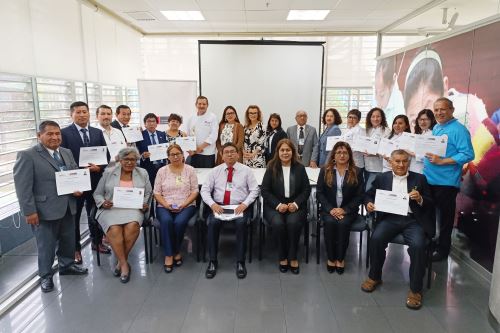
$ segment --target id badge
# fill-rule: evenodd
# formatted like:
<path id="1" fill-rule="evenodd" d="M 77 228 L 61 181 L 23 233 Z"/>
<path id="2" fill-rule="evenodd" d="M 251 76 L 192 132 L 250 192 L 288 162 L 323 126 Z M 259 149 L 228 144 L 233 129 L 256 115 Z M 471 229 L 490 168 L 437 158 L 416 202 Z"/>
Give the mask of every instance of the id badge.
<path id="1" fill-rule="evenodd" d="M 183 184 L 182 177 L 180 176 L 176 176 L 176 181 L 175 179 L 176 186 L 181 186 Z"/>
<path id="2" fill-rule="evenodd" d="M 304 145 L 305 143 L 305 139 L 301 138 L 303 139 L 299 139 L 298 144 L 300 145 Z"/>
<path id="3" fill-rule="evenodd" d="M 227 184 L 226 182 L 226 191 L 231 191 L 233 187 L 232 183 L 228 182 Z"/>

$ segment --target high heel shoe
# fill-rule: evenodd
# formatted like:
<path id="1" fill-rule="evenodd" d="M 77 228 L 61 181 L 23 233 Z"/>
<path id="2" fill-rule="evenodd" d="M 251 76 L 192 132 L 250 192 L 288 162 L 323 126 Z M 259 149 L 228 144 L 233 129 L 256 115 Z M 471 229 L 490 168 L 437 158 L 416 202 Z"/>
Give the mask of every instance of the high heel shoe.
<path id="1" fill-rule="evenodd" d="M 173 272 L 173 266 L 174 266 L 173 264 L 169 265 L 164 264 L 164 269 L 165 273 L 168 273 L 166 274 Z"/>
<path id="2" fill-rule="evenodd" d="M 124 275 L 121 275 L 120 278 L 120 282 L 126 284 L 124 283 L 128 283 L 130 281 L 131 269 L 130 265 L 128 264 L 129 271 L 128 274 Z"/>
<path id="3" fill-rule="evenodd" d="M 281 273 L 285 273 L 287 272 L 289 267 L 288 264 L 281 264 L 280 262 L 279 266 L 279 270 Z"/>
<path id="4" fill-rule="evenodd" d="M 121 274 L 121 269 L 120 267 L 116 267 L 116 265 L 113 271 L 113 276 L 115 277 L 119 277 Z"/>
<path id="5" fill-rule="evenodd" d="M 333 273 L 335 272 L 337 267 L 335 266 L 330 266 L 327 262 L 327 269 L 328 273 L 332 274 Z"/>
<path id="6" fill-rule="evenodd" d="M 174 261 L 174 265 L 177 267 L 178 267 L 182 266 L 183 262 L 182 256 L 181 258 L 172 260 Z"/>
<path id="7" fill-rule="evenodd" d="M 338 274 L 341 275 L 343 274 L 345 270 L 345 266 L 339 267 L 341 266 L 337 266 L 337 267 L 336 269 Z"/>
<path id="8" fill-rule="evenodd" d="M 295 267 L 291 266 L 290 265 L 290 270 L 292 274 L 297 275 L 300 273 L 300 266 Z"/>

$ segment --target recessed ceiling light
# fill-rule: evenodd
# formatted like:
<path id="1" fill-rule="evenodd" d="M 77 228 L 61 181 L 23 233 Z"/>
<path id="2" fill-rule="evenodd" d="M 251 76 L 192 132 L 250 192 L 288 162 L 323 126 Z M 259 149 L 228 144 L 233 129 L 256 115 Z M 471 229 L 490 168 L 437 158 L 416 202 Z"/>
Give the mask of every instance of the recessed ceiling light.
<path id="1" fill-rule="evenodd" d="M 330 10 L 290 10 L 287 17 L 287 20 L 324 20 L 328 14 L 329 14 Z"/>
<path id="2" fill-rule="evenodd" d="M 161 11 L 161 12 L 168 20 L 177 21 L 185 20 L 186 21 L 201 21 L 205 20 L 205 19 L 200 11 Z"/>

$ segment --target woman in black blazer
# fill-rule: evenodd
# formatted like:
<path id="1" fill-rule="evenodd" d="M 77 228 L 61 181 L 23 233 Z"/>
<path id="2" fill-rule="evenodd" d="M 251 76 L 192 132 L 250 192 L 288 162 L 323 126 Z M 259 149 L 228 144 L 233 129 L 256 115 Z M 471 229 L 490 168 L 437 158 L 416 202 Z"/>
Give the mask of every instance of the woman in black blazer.
<path id="1" fill-rule="evenodd" d="M 298 160 L 297 150 L 289 139 L 283 139 L 278 142 L 275 154 L 273 158 L 269 163 L 262 182 L 261 193 L 264 200 L 264 217 L 276 232 L 278 236 L 279 254 L 279 269 L 284 274 L 289 268 L 293 274 L 299 274 L 299 264 L 297 258 L 297 249 L 301 231 L 306 222 L 307 214 L 307 203 L 311 190 L 308 177 L 304 166 Z"/>
<path id="2" fill-rule="evenodd" d="M 340 141 L 335 144 L 331 153 L 328 158 L 325 166 L 321 168 L 317 184 L 317 197 L 321 205 L 321 217 L 324 224 L 324 236 L 328 259 L 327 266 L 328 273 L 332 273 L 336 270 L 339 274 L 343 274 L 345 265 L 344 260 L 349 241 L 350 227 L 351 223 L 357 218 L 359 207 L 363 200 L 364 188 L 362 173 L 355 165 L 352 151 L 348 143 Z"/>
<path id="3" fill-rule="evenodd" d="M 276 113 L 272 113 L 269 118 L 267 126 L 267 130 L 266 132 L 267 136 L 265 146 L 265 158 L 267 164 L 273 158 L 276 150 L 277 143 L 282 139 L 287 138 L 287 134 L 282 128 L 282 123 L 280 115 Z"/>

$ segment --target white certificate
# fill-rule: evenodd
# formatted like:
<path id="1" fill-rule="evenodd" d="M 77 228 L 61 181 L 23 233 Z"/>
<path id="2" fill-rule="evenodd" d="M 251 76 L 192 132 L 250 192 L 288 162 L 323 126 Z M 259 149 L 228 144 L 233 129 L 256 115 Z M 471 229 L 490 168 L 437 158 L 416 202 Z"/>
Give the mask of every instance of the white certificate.
<path id="1" fill-rule="evenodd" d="M 378 147 L 380 142 L 380 138 L 375 138 L 364 136 L 359 135 L 355 137 L 356 144 L 355 142 L 356 151 L 364 152 L 368 154 L 375 155 L 378 153 Z"/>
<path id="2" fill-rule="evenodd" d="M 125 141 L 119 140 L 121 141 L 115 141 L 108 143 L 107 147 L 110 154 L 111 160 L 111 161 L 115 161 L 115 158 L 118 154 L 120 150 L 127 147 L 127 145 Z"/>
<path id="3" fill-rule="evenodd" d="M 86 191 L 91 190 L 90 170 L 86 169 L 77 169 L 75 170 L 69 170 L 65 171 L 55 172 L 57 192 L 58 195 L 71 194 L 75 192 L 82 192 Z"/>
<path id="4" fill-rule="evenodd" d="M 383 190 L 377 189 L 375 197 L 375 210 L 377 211 L 389 213 L 406 216 L 408 215 L 409 201 L 409 194 Z"/>
<path id="5" fill-rule="evenodd" d="M 154 161 L 166 159 L 167 157 L 167 149 L 169 145 L 169 143 L 161 143 L 163 144 L 150 145 L 148 146 L 148 150 L 150 153 L 150 158 L 149 156 L 150 161 Z"/>
<path id="6" fill-rule="evenodd" d="M 93 147 L 80 147 L 79 166 L 82 167 L 86 167 L 90 164 L 100 165 L 104 165 L 108 164 L 107 155 L 107 146 L 97 146 Z"/>
<path id="7" fill-rule="evenodd" d="M 196 137 L 192 136 L 187 136 L 189 137 L 178 137 L 175 139 L 175 143 L 179 145 L 182 149 L 184 152 L 189 151 L 194 151 L 197 149 L 196 142 Z"/>
<path id="8" fill-rule="evenodd" d="M 416 147 L 415 152 L 417 160 L 422 161 L 426 154 L 426 153 L 430 153 L 435 154 L 441 157 L 446 156 L 446 151 L 448 138 L 446 135 L 440 136 L 428 136 L 418 135 L 416 138 Z"/>
<path id="9" fill-rule="evenodd" d="M 143 208 L 144 194 L 144 188 L 115 187 L 114 186 L 113 199 L 113 207 L 118 208 L 124 208 L 141 209 Z"/>
<path id="10" fill-rule="evenodd" d="M 393 151 L 398 149 L 396 142 L 386 138 L 382 138 L 381 140 L 380 138 L 380 144 L 378 150 L 378 154 L 382 155 L 383 156 L 390 157 L 390 156 L 392 152 Z"/>
<path id="11" fill-rule="evenodd" d="M 239 206 L 237 205 L 225 205 L 220 207 L 224 208 L 222 209 L 225 211 L 221 214 L 215 213 L 214 216 L 216 218 L 224 221 L 228 221 L 243 217 L 243 213 L 237 214 L 233 211 Z"/>
<path id="12" fill-rule="evenodd" d="M 344 136 L 340 135 L 342 136 L 331 136 L 327 137 L 326 147 L 326 151 L 331 151 L 336 143 L 340 141 L 345 141 Z"/>
<path id="13" fill-rule="evenodd" d="M 402 149 L 408 151 L 412 153 L 415 153 L 415 146 L 417 134 L 407 133 L 408 132 L 403 132 L 401 136 L 397 139 L 396 144 L 397 142 L 398 149 Z"/>
<path id="14" fill-rule="evenodd" d="M 128 143 L 139 142 L 137 141 L 142 141 L 143 139 L 142 133 L 139 127 L 122 127 L 122 131 Z"/>

